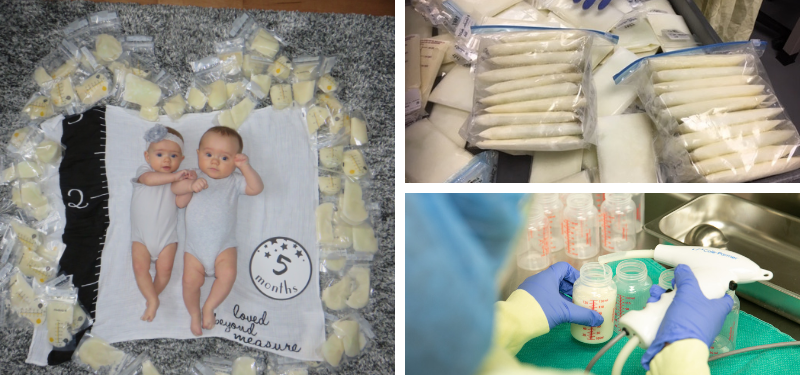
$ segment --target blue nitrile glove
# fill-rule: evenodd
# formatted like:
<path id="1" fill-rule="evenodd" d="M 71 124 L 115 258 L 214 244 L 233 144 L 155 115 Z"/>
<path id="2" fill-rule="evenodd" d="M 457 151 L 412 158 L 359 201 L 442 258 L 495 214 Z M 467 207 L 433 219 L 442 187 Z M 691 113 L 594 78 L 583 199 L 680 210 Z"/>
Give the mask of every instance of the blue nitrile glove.
<path id="1" fill-rule="evenodd" d="M 595 311 L 574 304 L 572 300 L 562 294 L 572 295 L 573 285 L 580 275 L 579 271 L 566 262 L 558 262 L 538 274 L 529 277 L 521 283 L 518 289 L 524 290 L 533 296 L 542 308 L 546 317 L 551 331 L 556 325 L 567 322 L 594 327 L 601 325 L 605 319 Z"/>
<path id="2" fill-rule="evenodd" d="M 523 195 L 513 194 L 406 194 L 405 199 L 405 284 L 406 288 L 405 321 L 407 373 L 418 375 L 455 375 L 472 374 L 476 372 L 491 346 L 495 305 L 498 299 L 497 274 L 508 258 L 512 243 L 524 220 L 520 205 Z"/>
<path id="3" fill-rule="evenodd" d="M 675 268 L 675 276 L 673 280 L 673 287 L 677 286 L 676 294 L 666 313 L 653 342 L 642 357 L 642 366 L 649 371 L 649 364 L 653 357 L 662 350 L 667 343 L 672 343 L 684 339 L 694 338 L 702 341 L 710 347 L 723 325 L 727 314 L 732 310 L 733 300 L 730 296 L 726 295 L 721 298 L 709 300 L 701 291 L 696 278 L 688 266 L 681 264 Z M 647 303 L 658 301 L 665 290 L 657 285 L 653 285 L 650 290 L 651 296 Z"/>
<path id="4" fill-rule="evenodd" d="M 572 0 L 575 2 L 573 3 L 578 3 L 582 1 L 584 2 L 583 6 L 583 9 L 588 9 L 594 4 L 596 0 Z M 598 9 L 600 10 L 604 9 L 611 1 L 612 0 L 602 0 L 599 2 Z"/>

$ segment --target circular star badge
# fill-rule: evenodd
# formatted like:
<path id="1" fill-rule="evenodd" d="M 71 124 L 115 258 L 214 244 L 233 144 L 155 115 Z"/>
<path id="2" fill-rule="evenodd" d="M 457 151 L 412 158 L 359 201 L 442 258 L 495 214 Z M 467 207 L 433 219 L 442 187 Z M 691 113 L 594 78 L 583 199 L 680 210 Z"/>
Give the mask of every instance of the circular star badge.
<path id="1" fill-rule="evenodd" d="M 310 282 L 312 271 L 312 266 L 310 258 L 304 247 L 292 239 L 284 237 L 273 237 L 263 242 L 255 249 L 250 262 L 250 272 L 252 281 L 258 290 L 267 297 L 278 300 L 287 300 L 295 297 L 303 292 Z"/>

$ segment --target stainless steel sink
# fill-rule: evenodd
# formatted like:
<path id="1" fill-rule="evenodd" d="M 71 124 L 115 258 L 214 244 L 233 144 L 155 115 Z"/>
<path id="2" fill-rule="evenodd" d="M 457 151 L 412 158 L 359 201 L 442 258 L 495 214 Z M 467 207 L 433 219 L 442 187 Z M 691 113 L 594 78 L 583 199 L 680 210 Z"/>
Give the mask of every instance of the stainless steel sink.
<path id="1" fill-rule="evenodd" d="M 800 269 L 800 219 L 776 210 L 732 195 L 720 194 L 709 194 L 700 196 L 665 214 L 649 222 L 644 226 L 647 233 L 656 237 L 663 243 L 682 245 L 686 235 L 691 229 L 700 224 L 710 224 L 721 230 L 729 240 L 728 249 L 748 257 L 760 266 L 773 272 L 774 278 L 769 282 L 762 282 L 741 285 L 737 291 L 740 296 L 800 324 L 800 273 L 796 270 Z"/>

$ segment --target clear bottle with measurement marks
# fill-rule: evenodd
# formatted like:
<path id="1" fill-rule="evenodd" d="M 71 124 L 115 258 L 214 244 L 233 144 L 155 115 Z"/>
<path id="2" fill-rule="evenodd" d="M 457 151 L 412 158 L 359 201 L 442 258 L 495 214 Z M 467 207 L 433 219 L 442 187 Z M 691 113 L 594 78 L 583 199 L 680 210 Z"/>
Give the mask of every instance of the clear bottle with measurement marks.
<path id="1" fill-rule="evenodd" d="M 649 291 L 652 285 L 652 281 L 648 275 L 646 265 L 642 262 L 638 260 L 626 260 L 619 263 L 616 268 L 616 274 L 614 281 L 617 287 L 617 294 L 615 306 L 615 325 L 614 329 L 617 334 L 621 331 L 618 323 L 619 319 L 628 312 L 642 310 L 645 306 L 650 295 Z"/>
<path id="2" fill-rule="evenodd" d="M 612 193 L 606 195 L 606 200 L 602 203 L 601 210 L 601 225 L 600 232 L 603 249 L 611 252 L 632 250 L 634 248 L 636 239 L 636 207 L 629 193 Z"/>
<path id="3" fill-rule="evenodd" d="M 727 315 L 722 328 L 720 332 L 714 340 L 710 349 L 710 355 L 722 354 L 736 349 L 736 345 L 738 325 L 740 305 L 740 301 L 733 290 L 726 293 L 731 296 L 734 301 L 734 305 L 728 315 Z"/>
<path id="4" fill-rule="evenodd" d="M 593 257 L 597 255 L 599 251 L 599 242 L 598 229 L 599 225 L 598 210 L 594 207 L 591 194 L 571 194 L 567 199 L 567 206 L 564 211 L 561 227 L 565 242 L 566 256 L 577 259 L 585 259 Z"/>
<path id="5" fill-rule="evenodd" d="M 547 268 L 550 264 L 550 256 L 553 246 L 553 242 L 550 225 L 546 216 L 539 206 L 534 206 L 530 211 L 527 226 L 527 240 L 525 248 L 518 250 L 517 257 L 517 267 L 518 277 L 522 280 L 536 273 L 540 270 Z"/>
<path id="6" fill-rule="evenodd" d="M 533 205 L 541 210 L 547 219 L 552 240 L 550 252 L 560 251 L 564 249 L 564 240 L 561 229 L 561 223 L 563 215 L 564 206 L 559 198 L 559 194 L 555 193 L 541 193 L 535 195 L 534 201 Z"/>
<path id="7" fill-rule="evenodd" d="M 645 208 L 645 204 L 644 193 L 634 193 L 631 198 L 636 206 L 636 233 L 641 232 L 643 229 Z"/>
<path id="8" fill-rule="evenodd" d="M 612 269 L 607 265 L 596 262 L 586 263 L 581 269 L 579 279 L 574 283 L 572 296 L 574 304 L 597 311 L 604 318 L 604 322 L 598 327 L 592 327 L 571 323 L 571 334 L 578 341 L 590 344 L 599 344 L 608 341 L 613 335 L 615 302 L 617 295 L 617 287 L 612 278 Z"/>

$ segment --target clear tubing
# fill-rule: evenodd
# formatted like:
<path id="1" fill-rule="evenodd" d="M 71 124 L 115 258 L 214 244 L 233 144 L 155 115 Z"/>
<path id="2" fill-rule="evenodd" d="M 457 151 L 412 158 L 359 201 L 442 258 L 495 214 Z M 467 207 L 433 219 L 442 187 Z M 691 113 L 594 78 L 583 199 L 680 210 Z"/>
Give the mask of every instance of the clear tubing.
<path id="1" fill-rule="evenodd" d="M 635 245 L 636 235 L 636 207 L 629 193 L 611 193 L 606 195 L 606 199 L 601 206 L 601 225 L 600 232 L 603 249 L 611 252 L 632 250 Z"/>
<path id="2" fill-rule="evenodd" d="M 604 317 L 604 322 L 598 327 L 590 327 L 572 323 L 570 328 L 573 338 L 581 342 L 589 344 L 597 344 L 606 342 L 612 337 L 614 325 L 614 301 L 616 300 L 617 288 L 612 278 L 613 273 L 610 267 L 596 262 L 588 262 L 581 268 L 580 277 L 573 285 L 573 304 L 594 310 Z"/>
<path id="3" fill-rule="evenodd" d="M 617 297 L 615 307 L 615 332 L 619 333 L 621 328 L 618 324 L 620 318 L 628 312 L 642 310 L 645 306 L 650 295 L 649 290 L 653 283 L 648 276 L 646 266 L 643 262 L 636 260 L 626 260 L 619 263 L 616 268 L 616 274 L 614 281 L 617 287 Z"/>
<path id="4" fill-rule="evenodd" d="M 599 237 L 598 233 L 599 225 L 598 214 L 597 210 L 593 205 L 591 194 L 571 194 L 567 199 L 567 206 L 564 211 L 564 216 L 562 222 L 562 232 L 564 236 L 567 256 L 576 259 L 584 259 L 591 258 L 597 255 L 599 251 Z"/>
<path id="5" fill-rule="evenodd" d="M 665 290 L 672 289 L 672 281 L 674 278 L 674 269 L 666 269 L 660 274 L 659 279 L 658 285 Z"/>
<path id="6" fill-rule="evenodd" d="M 564 206 L 559 197 L 558 193 L 542 193 L 536 195 L 535 203 L 534 204 L 539 206 L 547 218 L 550 227 L 552 239 L 552 246 L 550 249 L 551 252 L 556 252 L 564 249 L 564 238 L 562 234 L 561 225 L 563 214 Z"/>
<path id="7" fill-rule="evenodd" d="M 720 333 L 716 336 L 710 348 L 710 356 L 722 354 L 736 349 L 739 314 L 741 304 L 739 299 L 736 295 L 734 291 L 727 291 L 728 295 L 730 295 L 734 301 L 734 304 L 731 310 L 726 317 Z"/>
<path id="8" fill-rule="evenodd" d="M 612 370 L 612 375 L 620 375 L 627 359 L 635 348 L 638 346 L 640 339 L 638 336 L 633 336 L 623 347 L 617 357 L 614 363 Z"/>

